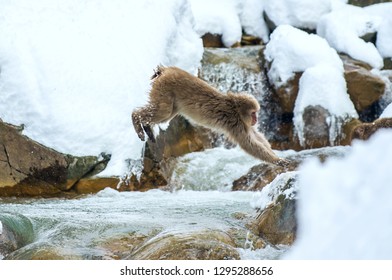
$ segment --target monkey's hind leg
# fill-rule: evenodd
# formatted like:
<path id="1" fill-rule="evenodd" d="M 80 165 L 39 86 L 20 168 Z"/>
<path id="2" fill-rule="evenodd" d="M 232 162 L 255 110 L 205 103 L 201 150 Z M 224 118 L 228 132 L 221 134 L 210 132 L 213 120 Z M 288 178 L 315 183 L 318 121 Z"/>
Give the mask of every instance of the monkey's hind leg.
<path id="1" fill-rule="evenodd" d="M 143 128 L 148 137 L 149 137 L 150 141 L 154 142 L 153 143 L 157 142 L 155 141 L 155 137 L 150 125 L 143 125 Z"/>
<path id="2" fill-rule="evenodd" d="M 141 110 L 135 110 L 132 114 L 132 120 L 134 128 L 139 138 L 143 141 L 145 141 L 145 135 L 143 127 L 141 118 L 142 118 L 141 114 Z"/>

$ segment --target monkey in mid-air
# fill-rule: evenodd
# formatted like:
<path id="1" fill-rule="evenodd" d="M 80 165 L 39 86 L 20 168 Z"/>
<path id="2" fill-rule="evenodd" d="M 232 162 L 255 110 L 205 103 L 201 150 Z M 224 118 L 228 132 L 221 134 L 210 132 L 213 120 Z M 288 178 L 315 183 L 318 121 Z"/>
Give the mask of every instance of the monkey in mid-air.
<path id="1" fill-rule="evenodd" d="M 149 100 L 148 104 L 133 111 L 132 115 L 132 119 L 135 130 L 139 138 L 144 142 L 146 133 L 150 140 L 154 142 L 155 140 L 152 128 L 153 125 L 168 121 L 178 114 L 179 114 L 192 121 L 203 126 L 224 133 L 232 141 L 240 145 L 241 148 L 251 155 L 261 160 L 282 166 L 286 166 L 289 162 L 276 156 L 272 150 L 270 145 L 262 133 L 258 132 L 255 126 L 257 122 L 257 114 L 260 108 L 259 104 L 253 96 L 245 93 L 240 93 L 236 94 L 232 93 L 223 94 L 209 85 L 204 81 L 176 67 L 168 67 L 158 66 L 152 78 L 152 88 L 149 95 Z"/>

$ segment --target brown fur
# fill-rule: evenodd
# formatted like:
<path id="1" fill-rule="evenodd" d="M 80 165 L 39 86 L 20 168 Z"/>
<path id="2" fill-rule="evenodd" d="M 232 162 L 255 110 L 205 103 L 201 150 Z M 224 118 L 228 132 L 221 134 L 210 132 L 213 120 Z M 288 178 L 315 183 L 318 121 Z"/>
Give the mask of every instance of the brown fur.
<path id="1" fill-rule="evenodd" d="M 166 67 L 159 66 L 152 77 L 153 82 L 149 97 L 150 97 L 149 103 L 143 107 L 136 109 L 132 114 L 132 119 L 135 130 L 141 140 L 145 140 L 145 132 L 151 140 L 155 141 L 151 128 L 153 125 L 168 121 L 178 114 L 182 115 L 187 118 L 196 123 L 209 128 L 223 132 L 226 135 L 234 142 L 238 143 L 244 150 L 253 156 L 262 160 L 276 164 L 285 165 L 287 161 L 279 158 L 274 154 L 268 142 L 263 135 L 253 125 L 257 120 L 257 113 L 260 107 L 257 101 L 253 96 L 244 93 L 238 94 L 229 93 L 225 95 L 215 89 L 202 80 L 176 67 Z"/>
<path id="2" fill-rule="evenodd" d="M 364 123 L 359 125 L 354 128 L 352 133 L 351 135 L 351 139 L 356 139 L 367 140 L 377 131 L 382 128 L 392 128 L 392 118 L 381 118 L 372 123 Z"/>

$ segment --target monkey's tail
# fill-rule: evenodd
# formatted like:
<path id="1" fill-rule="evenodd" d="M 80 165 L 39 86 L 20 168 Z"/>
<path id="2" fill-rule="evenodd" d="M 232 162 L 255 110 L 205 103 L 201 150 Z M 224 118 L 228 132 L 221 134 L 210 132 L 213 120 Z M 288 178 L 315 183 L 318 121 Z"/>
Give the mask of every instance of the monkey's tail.
<path id="1" fill-rule="evenodd" d="M 154 74 L 152 75 L 150 79 L 153 80 L 157 78 L 162 75 L 162 74 L 166 68 L 162 65 L 161 64 L 157 66 L 155 70 L 154 68 Z"/>

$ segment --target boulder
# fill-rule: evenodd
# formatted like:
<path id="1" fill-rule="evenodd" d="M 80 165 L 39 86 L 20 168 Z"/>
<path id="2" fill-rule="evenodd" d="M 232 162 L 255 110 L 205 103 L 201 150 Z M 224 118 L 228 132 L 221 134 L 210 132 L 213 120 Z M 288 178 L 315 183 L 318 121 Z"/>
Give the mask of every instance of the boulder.
<path id="1" fill-rule="evenodd" d="M 365 123 L 359 124 L 353 128 L 351 136 L 351 140 L 358 139 L 363 140 L 367 140 L 375 133 L 380 129 L 388 129 L 392 128 L 392 118 L 381 118 L 372 123 Z"/>
<path id="2" fill-rule="evenodd" d="M 364 64 L 360 65 L 361 64 L 356 63 L 351 59 L 344 59 L 345 77 L 347 85 L 347 89 L 351 99 L 357 111 L 361 112 L 365 110 L 380 99 L 383 94 L 384 94 L 386 85 L 384 81 L 378 76 L 369 71 L 368 67 Z"/>
<path id="3" fill-rule="evenodd" d="M 313 106 L 311 105 L 306 107 L 304 111 L 302 116 L 304 125 L 303 132 L 304 143 L 302 143 L 302 147 L 308 149 L 319 148 L 331 145 L 330 144 L 330 128 L 328 123 L 328 119 L 330 119 L 331 115 L 328 110 L 323 107 L 319 105 Z"/>
<path id="4" fill-rule="evenodd" d="M 156 138 L 156 143 L 149 140 L 146 143 L 143 156 L 143 169 L 140 178 L 137 178 L 135 174 L 131 175 L 130 179 L 130 186 L 131 190 L 147 190 L 153 188 L 161 187 L 166 185 L 171 175 L 172 170 L 171 163 L 174 158 L 193 152 L 200 151 L 212 147 L 212 134 L 210 130 L 196 125 L 192 125 L 191 123 L 181 116 L 177 116 L 171 120 L 167 129 L 165 130 L 160 130 L 159 134 Z"/>
<path id="5" fill-rule="evenodd" d="M 391 0 L 349 0 L 348 3 L 349 4 L 357 6 L 363 7 L 371 5 L 380 3 L 391 2 Z"/>
<path id="6" fill-rule="evenodd" d="M 206 33 L 206 34 L 202 36 L 203 46 L 206 48 L 223 48 L 224 46 L 223 42 L 222 41 L 222 35 L 216 34 Z"/>
<path id="7" fill-rule="evenodd" d="M 69 190 L 82 178 L 94 175 L 103 170 L 110 159 L 109 155 L 103 155 L 99 157 L 76 157 L 60 153 L 52 149 L 48 148 L 21 134 L 21 128 L 0 121 L 0 196 L 50 196 L 57 195 Z"/>
<path id="8" fill-rule="evenodd" d="M 248 224 L 253 233 L 261 237 L 270 243 L 276 245 L 281 244 L 290 245 L 294 242 L 296 235 L 297 223 L 295 214 L 296 210 L 296 198 L 298 174 L 297 172 L 289 172 L 279 176 L 264 189 L 263 189 L 261 194 L 265 197 L 267 197 L 271 200 L 259 210 L 259 214 L 254 221 Z"/>
<path id="9" fill-rule="evenodd" d="M 240 258 L 239 254 L 236 249 L 234 240 L 225 232 L 216 230 L 211 230 L 207 231 L 201 231 L 178 233 L 180 232 L 170 233 L 172 232 L 163 233 L 149 240 L 129 256 L 125 259 L 142 260 L 235 260 Z"/>
<path id="10" fill-rule="evenodd" d="M 32 241 L 34 237 L 33 230 L 33 226 L 30 220 L 26 217 L 21 215 L 6 213 L 0 213 L 0 260 L 7 257 L 11 253 L 20 248 L 24 246 Z"/>

